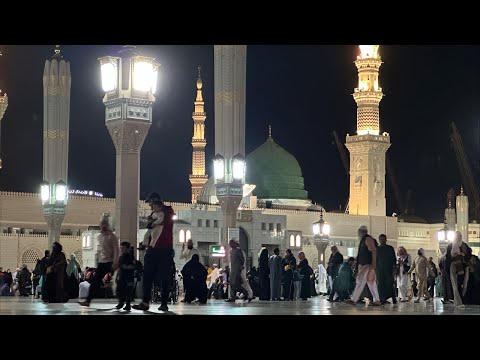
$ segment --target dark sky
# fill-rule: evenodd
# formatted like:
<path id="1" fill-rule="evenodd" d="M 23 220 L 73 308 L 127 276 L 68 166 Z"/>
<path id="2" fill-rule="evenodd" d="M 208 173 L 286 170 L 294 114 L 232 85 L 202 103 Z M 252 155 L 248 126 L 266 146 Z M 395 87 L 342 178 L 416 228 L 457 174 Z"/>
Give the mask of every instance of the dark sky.
<path id="1" fill-rule="evenodd" d="M 480 46 L 380 46 L 383 63 L 380 77 L 385 96 L 380 107 L 381 130 L 390 132 L 392 145 L 388 152 L 402 198 L 412 189 L 411 205 L 417 214 L 431 221 L 441 221 L 446 203 L 446 193 L 451 186 L 459 190 L 461 179 L 449 139 L 449 122 L 456 121 L 478 180 L 480 121 Z M 343 142 L 347 133 L 354 134 L 356 123 L 356 105 L 351 95 L 357 83 L 357 72 L 353 62 L 358 52 L 358 46 L 288 45 L 248 46 L 247 74 L 246 147 L 248 153 L 266 141 L 268 124 L 272 125 L 274 140 L 298 158 L 310 198 L 331 210 L 345 204 L 348 194 L 348 181 L 337 148 L 332 142 L 331 131 L 336 130 Z M 213 46 L 159 45 L 137 47 L 144 54 L 156 57 L 162 65 L 153 113 L 153 123 L 143 147 L 141 162 L 141 197 L 152 191 L 159 191 L 167 200 L 190 201 L 190 189 L 192 118 L 197 66 L 202 66 L 205 99 L 206 103 L 207 167 L 209 174 L 214 153 Z M 0 178 L 0 190 L 36 192 L 42 179 L 43 92 L 42 79 L 44 63 L 53 53 L 53 46 L 0 46 L 3 55 L 0 59 L 0 88 L 9 94 L 9 107 L 2 121 L 1 148 L 4 165 Z M 71 64 L 72 76 L 70 130 L 69 183 L 72 188 L 93 189 L 113 198 L 115 183 L 115 164 L 114 147 L 104 123 L 104 111 L 98 57 L 114 53 L 120 47 L 112 46 L 62 46 L 62 53 Z M 388 213 L 398 210 L 387 178 L 387 203 Z"/>

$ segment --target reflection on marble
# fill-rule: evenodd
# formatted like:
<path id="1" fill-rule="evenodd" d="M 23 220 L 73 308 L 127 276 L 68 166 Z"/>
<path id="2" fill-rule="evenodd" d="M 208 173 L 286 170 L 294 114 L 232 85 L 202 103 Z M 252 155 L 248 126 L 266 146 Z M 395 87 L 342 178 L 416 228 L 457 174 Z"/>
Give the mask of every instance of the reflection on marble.
<path id="1" fill-rule="evenodd" d="M 102 299 L 94 300 L 89 308 L 82 307 L 72 300 L 64 304 L 45 304 L 40 300 L 30 298 L 8 297 L 0 297 L 0 315 L 124 315 L 128 316 L 157 314 L 184 315 L 437 315 L 441 314 L 450 315 L 480 315 L 480 306 L 468 305 L 463 309 L 457 308 L 453 305 L 444 305 L 438 297 L 430 304 L 423 302 L 416 304 L 411 302 L 395 305 L 389 304 L 379 307 L 360 305 L 354 306 L 342 303 L 328 303 L 324 297 L 315 297 L 305 301 L 281 302 L 268 302 L 255 300 L 250 303 L 238 301 L 232 304 L 217 300 L 210 300 L 206 305 L 194 304 L 187 305 L 182 303 L 174 305 L 169 305 L 169 312 L 163 313 L 157 309 L 160 304 L 152 304 L 148 312 L 132 310 L 129 314 L 124 311 L 119 311 L 114 308 L 117 302 L 113 299 Z"/>

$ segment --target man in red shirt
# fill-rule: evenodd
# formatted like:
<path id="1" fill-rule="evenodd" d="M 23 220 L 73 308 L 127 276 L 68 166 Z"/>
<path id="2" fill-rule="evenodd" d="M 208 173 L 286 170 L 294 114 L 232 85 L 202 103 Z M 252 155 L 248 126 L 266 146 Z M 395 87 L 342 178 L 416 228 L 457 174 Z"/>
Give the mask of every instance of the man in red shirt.
<path id="1" fill-rule="evenodd" d="M 167 303 L 171 289 L 171 284 L 175 268 L 173 257 L 173 220 L 174 212 L 171 206 L 166 206 L 160 198 L 154 198 L 149 201 L 153 211 L 152 217 L 156 220 L 152 224 L 151 238 L 150 243 L 146 250 L 144 261 L 143 290 L 143 298 L 142 303 L 133 306 L 133 309 L 141 310 L 145 311 L 149 309 L 149 305 L 151 298 L 151 293 L 153 282 L 161 282 L 161 305 L 158 310 L 164 311 L 168 311 Z"/>

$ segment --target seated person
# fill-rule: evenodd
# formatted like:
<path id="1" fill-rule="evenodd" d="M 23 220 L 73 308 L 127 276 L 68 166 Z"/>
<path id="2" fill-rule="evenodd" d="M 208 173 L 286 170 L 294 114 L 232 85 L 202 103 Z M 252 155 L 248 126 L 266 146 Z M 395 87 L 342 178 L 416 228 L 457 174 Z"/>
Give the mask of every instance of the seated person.
<path id="1" fill-rule="evenodd" d="M 186 263 L 181 272 L 183 277 L 185 289 L 185 302 L 190 303 L 198 297 L 200 304 L 205 304 L 207 301 L 207 295 L 208 291 L 206 283 L 207 275 L 207 271 L 204 266 L 200 263 L 198 254 L 194 254 L 191 259 L 191 260 Z"/>

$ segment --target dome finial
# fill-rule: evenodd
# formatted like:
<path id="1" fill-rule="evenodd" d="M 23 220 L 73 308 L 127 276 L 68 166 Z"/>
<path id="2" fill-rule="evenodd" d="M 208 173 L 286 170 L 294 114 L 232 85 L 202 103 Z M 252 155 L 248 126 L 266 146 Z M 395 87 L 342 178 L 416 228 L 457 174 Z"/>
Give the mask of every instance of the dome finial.
<path id="1" fill-rule="evenodd" d="M 268 131 L 269 129 L 268 136 L 271 140 L 272 138 L 271 129 L 271 125 L 269 125 Z"/>
<path id="2" fill-rule="evenodd" d="M 461 185 L 461 191 L 460 195 L 464 195 L 464 192 L 463 185 Z"/>
<path id="3" fill-rule="evenodd" d="M 55 45 L 54 53 L 53 58 L 56 59 L 62 59 L 63 57 L 62 53 L 61 55 L 60 45 Z"/>

